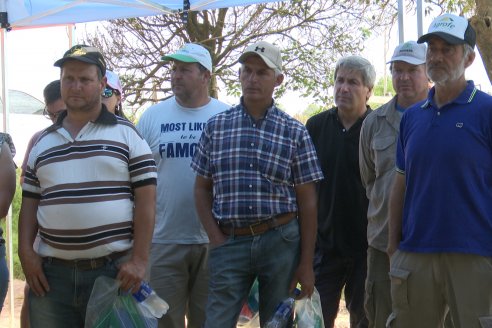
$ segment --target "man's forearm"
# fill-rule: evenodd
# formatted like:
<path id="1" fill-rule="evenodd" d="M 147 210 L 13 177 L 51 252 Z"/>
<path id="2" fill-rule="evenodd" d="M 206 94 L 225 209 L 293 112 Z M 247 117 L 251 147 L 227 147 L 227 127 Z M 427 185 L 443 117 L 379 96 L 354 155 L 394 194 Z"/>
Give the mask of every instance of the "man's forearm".
<path id="1" fill-rule="evenodd" d="M 404 198 L 406 186 L 405 185 L 405 175 L 398 173 L 396 173 L 394 180 L 389 202 L 389 210 L 388 229 L 389 233 L 387 253 L 391 257 L 398 247 L 401 240 L 402 232 L 402 221 Z"/>
<path id="2" fill-rule="evenodd" d="M 301 243 L 300 264 L 312 266 L 317 233 L 317 196 L 315 183 L 310 183 L 296 187 L 296 191 L 301 238 Z"/>
<path id="3" fill-rule="evenodd" d="M 21 260 L 25 256 L 30 256 L 34 252 L 33 248 L 33 244 L 38 230 L 37 215 L 37 211 L 39 200 L 31 198 L 23 197 L 20 211 L 19 216 L 18 237 L 19 235 L 18 246 L 18 253 Z"/>
<path id="4" fill-rule="evenodd" d="M 212 213 L 213 199 L 213 184 L 212 180 L 197 175 L 195 182 L 194 192 L 196 209 L 201 222 L 209 238 L 211 244 L 214 245 L 223 242 L 224 236 L 219 228 L 217 223 Z"/>
<path id="5" fill-rule="evenodd" d="M 155 185 L 147 185 L 135 189 L 135 199 L 134 222 L 134 229 L 132 258 L 138 261 L 141 261 L 147 264 L 149 256 L 151 241 L 152 241 L 155 219 L 155 211 L 156 189 Z"/>

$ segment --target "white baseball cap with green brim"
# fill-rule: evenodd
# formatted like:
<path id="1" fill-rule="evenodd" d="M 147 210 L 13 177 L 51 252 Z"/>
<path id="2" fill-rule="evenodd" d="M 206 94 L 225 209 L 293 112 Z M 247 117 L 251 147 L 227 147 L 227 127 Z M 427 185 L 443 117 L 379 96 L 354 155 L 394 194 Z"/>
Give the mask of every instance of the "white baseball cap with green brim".
<path id="1" fill-rule="evenodd" d="M 180 49 L 175 53 L 163 56 L 160 58 L 164 61 L 178 61 L 188 63 L 198 63 L 205 67 L 208 71 L 212 72 L 212 60 L 209 51 L 201 45 L 191 43 L 187 43 Z"/>

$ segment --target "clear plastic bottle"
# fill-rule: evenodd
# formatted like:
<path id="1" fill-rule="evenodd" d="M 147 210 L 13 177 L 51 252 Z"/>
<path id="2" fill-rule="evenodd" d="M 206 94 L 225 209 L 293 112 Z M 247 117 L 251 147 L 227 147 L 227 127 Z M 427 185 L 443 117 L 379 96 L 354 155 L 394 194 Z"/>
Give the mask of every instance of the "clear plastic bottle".
<path id="1" fill-rule="evenodd" d="M 295 297 L 300 294 L 300 290 L 298 288 L 294 288 L 293 296 L 289 297 L 280 303 L 271 319 L 266 322 L 265 328 L 284 328 L 293 316 L 294 307 L 295 301 Z"/>
<path id="2" fill-rule="evenodd" d="M 147 282 L 142 282 L 141 286 L 138 292 L 134 293 L 133 296 L 136 300 L 150 312 L 153 316 L 157 318 L 161 318 L 169 309 L 169 305 L 161 298 L 155 293 Z"/>

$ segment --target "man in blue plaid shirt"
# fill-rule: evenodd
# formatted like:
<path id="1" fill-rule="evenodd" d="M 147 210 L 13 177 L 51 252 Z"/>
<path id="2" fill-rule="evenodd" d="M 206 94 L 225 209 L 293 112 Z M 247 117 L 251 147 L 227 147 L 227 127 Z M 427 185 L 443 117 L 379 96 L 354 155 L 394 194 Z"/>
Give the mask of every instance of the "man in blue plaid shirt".
<path id="1" fill-rule="evenodd" d="M 211 118 L 207 123 L 191 166 L 197 174 L 195 185 L 195 197 L 198 214 L 209 236 L 211 247 L 209 263 L 210 278 L 205 327 L 235 328 L 243 302 L 255 279 L 259 280 L 260 318 L 262 326 L 273 314 L 277 305 L 291 293 L 297 283 L 301 284 L 303 296 L 312 294 L 314 286 L 313 257 L 317 226 L 317 200 L 315 183 L 323 178 L 314 147 L 304 126 L 277 108 L 272 98 L 274 89 L 283 82 L 281 54 L 277 46 L 261 41 L 247 47 L 238 60 L 241 64 L 240 79 L 243 94 L 240 104 Z"/>

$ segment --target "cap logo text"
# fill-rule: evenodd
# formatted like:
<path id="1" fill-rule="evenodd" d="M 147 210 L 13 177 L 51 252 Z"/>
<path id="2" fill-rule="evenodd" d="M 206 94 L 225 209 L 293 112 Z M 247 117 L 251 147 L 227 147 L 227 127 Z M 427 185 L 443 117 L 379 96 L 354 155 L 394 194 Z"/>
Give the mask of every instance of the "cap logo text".
<path id="1" fill-rule="evenodd" d="M 260 52 L 265 52 L 265 47 L 261 47 L 260 49 L 260 47 L 256 47 L 255 50 L 255 52 L 262 51 Z"/>

